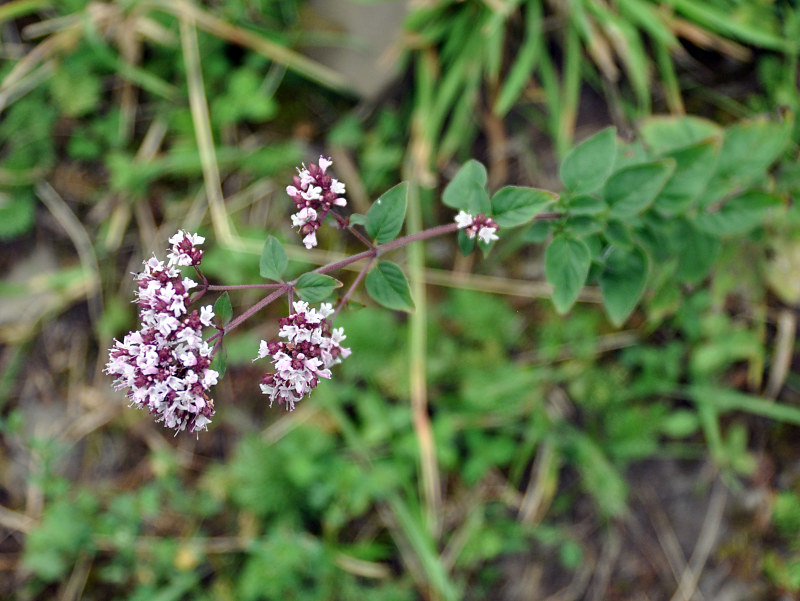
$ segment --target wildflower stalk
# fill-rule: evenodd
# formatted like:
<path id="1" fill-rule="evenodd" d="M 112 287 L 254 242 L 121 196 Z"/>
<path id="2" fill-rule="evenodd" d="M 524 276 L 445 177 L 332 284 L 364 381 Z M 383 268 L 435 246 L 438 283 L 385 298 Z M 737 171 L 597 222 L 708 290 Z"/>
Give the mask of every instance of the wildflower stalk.
<path id="1" fill-rule="evenodd" d="M 332 161 L 321 156 L 318 162 L 302 167 L 286 190 L 297 210 L 291 217 L 307 249 L 317 245 L 316 233 L 328 215 L 366 246 L 366 250 L 319 267 L 289 282 L 280 279 L 289 261 L 281 245 L 269 240 L 262 257 L 261 272 L 276 282 L 260 284 L 212 285 L 201 269 L 204 237 L 181 230 L 171 238 L 166 263 L 154 256 L 144 262 L 145 271 L 134 275 L 140 327 L 120 341 L 115 339 L 105 371 L 115 378 L 114 387 L 125 390 L 131 405 L 148 411 L 168 428 L 196 432 L 207 427 L 215 413 L 213 400 L 208 393 L 224 369 L 224 356 L 212 366 L 212 361 L 223 343 L 224 337 L 266 306 L 285 295 L 293 312 L 279 321 L 278 341 L 262 341 L 256 359 L 270 358 L 274 370 L 264 375 L 259 386 L 270 401 L 291 410 L 323 380 L 331 378 L 331 367 L 348 357 L 352 350 L 342 345 L 346 337 L 342 328 L 332 328 L 332 322 L 365 278 L 375 262 L 386 253 L 421 241 L 462 231 L 471 239 L 490 246 L 498 237 L 499 224 L 482 212 L 474 216 L 463 210 L 449 223 L 397 238 L 407 202 L 391 191 L 378 200 L 367 215 L 367 236 L 332 208 L 346 206 L 345 185 L 326 173 Z M 305 300 L 294 301 L 295 293 L 321 285 L 333 287 L 330 278 L 320 277 L 360 261 L 365 262 L 335 308 L 328 302 L 315 309 Z M 226 324 L 233 311 L 225 294 L 214 307 L 210 305 L 190 311 L 189 307 L 209 293 L 239 290 L 263 290 L 268 294 Z M 193 266 L 199 282 L 181 274 L 180 267 Z M 559 213 L 538 214 L 537 220 L 561 218 Z M 204 341 L 203 329 L 214 327 L 217 331 Z M 397 270 L 397 266 L 388 262 L 377 267 Z"/>
<path id="2" fill-rule="evenodd" d="M 331 263 L 313 270 L 314 273 L 326 274 L 367 258 L 371 262 L 385 253 L 418 241 L 455 232 L 458 228 L 457 224 L 453 223 L 439 226 L 379 245 L 362 252 Z M 297 283 L 297 279 L 281 284 L 270 284 L 265 286 L 277 287 L 277 289 L 228 323 L 224 328 L 210 337 L 207 342 L 211 342 L 233 330 L 262 309 L 285 294 L 293 290 Z M 207 286 L 207 290 L 221 291 L 235 289 L 259 287 L 255 286 Z M 343 297 L 342 304 L 347 300 Z M 366 274 L 366 269 L 361 272 Z M 352 287 L 348 294 L 352 292 Z"/>
<path id="3" fill-rule="evenodd" d="M 341 307 L 345 304 L 368 270 L 372 262 L 386 253 L 420 241 L 456 232 L 459 227 L 457 223 L 448 223 L 396 239 L 370 248 L 361 252 L 314 269 L 311 273 L 327 274 L 368 258 L 368 262 L 360 272 L 353 284 L 342 299 L 334 315 L 338 314 Z M 206 342 L 211 342 L 233 330 L 256 313 L 282 296 L 293 291 L 297 283 L 296 279 L 289 282 L 276 284 L 240 285 L 229 286 L 217 285 L 208 285 L 205 290 L 212 291 L 219 291 L 249 289 L 275 289 L 274 291 L 227 324 L 224 328 L 210 337 Z M 538 220 L 553 220 L 563 216 L 558 213 L 543 213 L 534 218 Z"/>

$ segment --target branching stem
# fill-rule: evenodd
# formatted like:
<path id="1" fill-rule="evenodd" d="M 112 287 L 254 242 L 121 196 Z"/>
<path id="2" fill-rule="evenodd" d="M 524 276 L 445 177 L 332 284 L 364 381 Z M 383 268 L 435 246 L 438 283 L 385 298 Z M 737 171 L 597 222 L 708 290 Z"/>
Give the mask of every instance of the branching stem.
<path id="1" fill-rule="evenodd" d="M 364 259 L 368 259 L 367 263 L 359 273 L 355 280 L 342 299 L 334 314 L 334 318 L 341 308 L 349 299 L 355 289 L 364 277 L 374 261 L 386 253 L 419 241 L 457 232 L 459 226 L 455 223 L 449 223 L 425 230 L 374 246 L 368 241 L 369 249 L 345 258 L 314 269 L 312 273 L 326 274 L 335 271 Z M 205 285 L 202 294 L 206 291 L 217 291 L 251 289 L 273 289 L 274 291 L 228 323 L 219 331 L 210 337 L 206 342 L 211 342 L 220 338 L 240 325 L 260 310 L 287 293 L 291 294 L 295 290 L 297 279 L 286 283 L 224 286 L 216 285 Z M 548 220 L 557 219 L 562 216 L 557 213 L 544 213 L 537 216 L 535 220 Z M 364 238 L 358 233 L 357 237 Z"/>
<path id="2" fill-rule="evenodd" d="M 211 285 L 207 286 L 207 290 L 212 291 L 225 291 L 234 290 L 257 289 L 278 289 L 286 284 L 280 283 L 274 283 L 272 284 L 258 284 L 236 285 Z"/>

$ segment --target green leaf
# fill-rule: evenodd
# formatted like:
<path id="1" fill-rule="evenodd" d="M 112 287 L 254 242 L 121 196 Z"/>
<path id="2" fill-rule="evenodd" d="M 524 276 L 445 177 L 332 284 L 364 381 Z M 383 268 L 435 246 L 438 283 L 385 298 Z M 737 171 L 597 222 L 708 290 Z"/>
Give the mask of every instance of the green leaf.
<path id="1" fill-rule="evenodd" d="M 549 235 L 552 229 L 552 221 L 536 221 L 529 226 L 525 231 L 523 235 L 522 240 L 527 243 L 541 243 L 545 241 Z"/>
<path id="2" fill-rule="evenodd" d="M 442 196 L 442 201 L 445 205 L 458 209 L 467 211 L 474 215 L 482 213 L 487 214 L 491 212 L 491 202 L 485 188 L 487 183 L 487 174 L 486 169 L 479 161 L 471 160 L 462 166 L 450 183 L 446 186 Z"/>
<path id="3" fill-rule="evenodd" d="M 546 250 L 545 255 L 545 273 L 547 281 L 554 287 L 552 298 L 556 309 L 559 314 L 563 314 L 567 312 L 577 299 L 580 290 L 586 281 L 591 263 L 591 255 L 588 247 L 582 240 L 561 234 L 556 236 Z"/>
<path id="4" fill-rule="evenodd" d="M 647 146 L 653 153 L 659 155 L 667 153 L 696 144 L 711 137 L 718 136 L 722 133 L 722 128 L 708 120 L 691 116 L 654 116 L 646 119 L 639 127 L 639 133 Z"/>
<path id="5" fill-rule="evenodd" d="M 726 202 L 718 211 L 699 215 L 695 221 L 697 228 L 712 235 L 717 236 L 733 235 L 745 233 L 761 225 L 767 218 L 772 210 L 785 204 L 784 199 L 777 195 L 759 191 L 749 191 Z"/>
<path id="6" fill-rule="evenodd" d="M 359 213 L 354 213 L 350 215 L 349 220 L 350 225 L 360 225 L 364 226 L 368 223 L 368 219 L 366 215 L 358 214 Z"/>
<path id="7" fill-rule="evenodd" d="M 491 199 L 492 217 L 500 227 L 515 227 L 529 222 L 546 207 L 558 199 L 558 195 L 549 191 L 532 188 L 512 186 L 508 186 L 499 190 Z"/>
<path id="8" fill-rule="evenodd" d="M 381 261 L 367 274 L 365 283 L 368 294 L 378 303 L 390 309 L 411 312 L 414 307 L 408 282 L 405 275 L 399 266 L 389 261 Z"/>
<path id="9" fill-rule="evenodd" d="M 457 241 L 460 249 L 463 255 L 466 256 L 470 254 L 474 250 L 476 242 L 475 238 L 471 238 L 467 235 L 466 231 L 462 229 L 458 231 Z"/>
<path id="10" fill-rule="evenodd" d="M 263 84 L 263 75 L 248 66 L 233 70 L 226 74 L 226 85 L 221 93 L 211 98 L 210 107 L 210 115 L 213 122 L 222 125 L 230 125 L 243 121 L 262 122 L 272 118 L 278 112 L 278 103 L 272 95 Z"/>
<path id="11" fill-rule="evenodd" d="M 261 277 L 277 281 L 281 281 L 286 268 L 288 264 L 288 258 L 285 251 L 282 246 L 275 237 L 270 235 L 267 239 L 261 252 L 259 267 Z"/>
<path id="12" fill-rule="evenodd" d="M 295 287 L 295 291 L 302 300 L 311 303 L 319 302 L 328 298 L 335 289 L 342 286 L 341 282 L 329 276 L 323 274 L 308 272 L 299 277 Z"/>
<path id="13" fill-rule="evenodd" d="M 214 305 L 214 312 L 219 321 L 222 326 L 226 325 L 232 319 L 233 313 L 232 306 L 228 292 L 226 291 L 218 298 Z"/>
<path id="14" fill-rule="evenodd" d="M 675 161 L 675 170 L 669 180 L 654 201 L 654 208 L 661 214 L 669 217 L 679 215 L 689 209 L 693 202 L 706 187 L 714 171 L 720 147 L 721 141 L 719 136 L 672 152 L 666 156 Z"/>
<path id="15" fill-rule="evenodd" d="M 227 351 L 224 345 L 220 345 L 215 352 L 210 365 L 210 368 L 218 372 L 218 377 L 222 378 L 226 372 L 227 360 Z"/>
<path id="16" fill-rule="evenodd" d="M 620 170 L 624 168 L 648 162 L 655 158 L 644 146 L 641 140 L 635 140 L 631 142 L 623 142 L 618 139 L 617 154 L 612 172 Z"/>
<path id="17" fill-rule="evenodd" d="M 599 278 L 599 282 L 603 298 L 603 304 L 612 323 L 617 327 L 621 326 L 634 309 L 643 294 L 649 271 L 649 259 L 641 248 L 634 248 L 627 250 L 612 247 Z"/>
<path id="18" fill-rule="evenodd" d="M 393 240 L 401 231 L 405 217 L 407 205 L 407 194 L 408 184 L 404 182 L 395 186 L 383 194 L 379 199 L 375 201 L 366 214 L 367 221 L 366 226 L 367 233 L 380 244 Z"/>
<path id="19" fill-rule="evenodd" d="M 17 189 L 13 191 L 0 191 L 0 240 L 9 240 L 26 233 L 32 228 L 34 223 L 36 202 L 30 189 L 26 187 Z"/>
<path id="20" fill-rule="evenodd" d="M 678 311 L 682 305 L 683 299 L 681 289 L 675 282 L 669 269 L 661 271 L 656 278 L 657 282 L 653 286 L 653 293 L 647 297 L 647 314 L 648 322 L 653 325 L 657 325 L 664 320 L 667 316 L 672 315 Z M 677 266 L 677 262 L 673 262 L 672 272 Z"/>
<path id="21" fill-rule="evenodd" d="M 561 164 L 560 177 L 566 188 L 574 195 L 587 194 L 598 190 L 610 175 L 616 158 L 616 130 L 612 126 L 599 132 L 584 141 L 568 153 Z"/>
<path id="22" fill-rule="evenodd" d="M 666 416 L 662 419 L 659 425 L 659 429 L 667 436 L 674 438 L 684 438 L 693 434 L 700 428 L 700 422 L 696 412 L 686 409 L 677 409 Z"/>
<path id="23" fill-rule="evenodd" d="M 605 226 L 605 220 L 598 217 L 587 215 L 581 215 L 577 216 L 571 216 L 565 220 L 564 227 L 564 231 L 576 237 L 585 237 L 601 231 Z"/>
<path id="24" fill-rule="evenodd" d="M 607 210 L 608 206 L 602 199 L 586 195 L 581 195 L 569 199 L 567 206 L 569 213 L 576 216 L 585 215 L 597 215 Z"/>
<path id="25" fill-rule="evenodd" d="M 718 238 L 699 230 L 690 222 L 680 222 L 676 224 L 680 241 L 678 248 L 678 257 L 679 261 L 676 276 L 681 282 L 696 284 L 703 280 L 708 274 L 719 252 L 721 244 Z"/>
<path id="26" fill-rule="evenodd" d="M 633 238 L 630 230 L 626 224 L 617 220 L 610 220 L 603 231 L 603 235 L 610 244 L 623 249 L 628 249 L 633 247 Z"/>
<path id="27" fill-rule="evenodd" d="M 671 159 L 666 159 L 661 161 L 638 165 L 620 170 L 612 175 L 605 184 L 602 195 L 610 206 L 610 213 L 611 217 L 627 218 L 640 213 L 649 207 L 662 189 L 674 170 L 675 162 Z"/>
<path id="28" fill-rule="evenodd" d="M 774 122 L 763 117 L 738 123 L 726 129 L 718 159 L 716 171 L 707 188 L 708 192 L 701 199 L 701 206 L 708 206 L 731 191 L 746 187 L 763 179 L 767 170 L 783 152 L 790 140 L 794 121 L 790 114 L 783 122 Z"/>
<path id="29" fill-rule="evenodd" d="M 54 73 L 50 81 L 50 92 L 56 102 L 64 113 L 72 117 L 79 117 L 95 111 L 100 102 L 103 86 L 101 78 L 96 74 L 87 62 L 75 60 L 66 60 Z"/>

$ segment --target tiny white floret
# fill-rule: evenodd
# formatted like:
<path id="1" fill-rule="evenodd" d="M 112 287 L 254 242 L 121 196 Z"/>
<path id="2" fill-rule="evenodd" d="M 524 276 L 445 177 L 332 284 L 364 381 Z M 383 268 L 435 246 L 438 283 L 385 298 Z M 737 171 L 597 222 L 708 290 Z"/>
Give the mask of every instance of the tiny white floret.
<path id="1" fill-rule="evenodd" d="M 310 249 L 317 246 L 317 241 L 316 236 L 314 231 L 303 238 L 303 242 L 306 248 Z"/>
<path id="2" fill-rule="evenodd" d="M 462 210 L 455 216 L 455 221 L 460 229 L 466 228 L 472 225 L 473 221 L 473 216 L 468 212 Z"/>
<path id="3" fill-rule="evenodd" d="M 478 233 L 478 237 L 485 243 L 489 245 L 492 241 L 500 239 L 495 233 L 496 229 L 491 227 L 482 227 Z"/>
<path id="4" fill-rule="evenodd" d="M 215 315 L 213 309 L 211 305 L 201 307 L 200 317 L 200 321 L 204 326 L 209 327 L 212 325 L 211 321 Z"/>

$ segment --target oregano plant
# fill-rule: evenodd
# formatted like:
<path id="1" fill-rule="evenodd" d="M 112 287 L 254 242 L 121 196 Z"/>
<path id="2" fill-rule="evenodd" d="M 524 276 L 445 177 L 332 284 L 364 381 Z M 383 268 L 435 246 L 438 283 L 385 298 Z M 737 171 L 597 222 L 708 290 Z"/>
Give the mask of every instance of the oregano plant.
<path id="1" fill-rule="evenodd" d="M 557 192 L 517 185 L 490 191 L 486 168 L 476 160 L 466 162 L 442 191 L 442 203 L 454 211 L 449 222 L 402 237 L 408 201 L 408 185 L 402 182 L 382 194 L 364 215 L 347 213 L 346 185 L 332 176 L 332 159 L 320 156 L 318 162 L 302 166 L 285 191 L 296 209 L 290 220 L 308 249 L 318 246 L 317 231 L 326 223 L 349 232 L 364 245 L 364 250 L 285 281 L 289 257 L 276 237 L 267 236 L 259 262 L 259 274 L 269 282 L 222 286 L 211 283 L 202 272 L 203 236 L 181 230 L 172 237 L 166 261 L 151 257 L 135 277 L 141 327 L 114 344 L 106 369 L 134 406 L 148 411 L 170 429 L 193 432 L 206 429 L 216 409 L 209 392 L 225 371 L 224 337 L 274 301 L 287 297 L 290 313 L 279 320 L 277 338 L 252 350 L 256 360 L 270 359 L 271 367 L 258 384 L 271 403 L 291 410 L 324 379 L 332 378 L 332 368 L 358 349 L 346 348 L 344 329 L 334 327 L 335 318 L 362 284 L 373 301 L 393 311 L 414 311 L 414 302 L 404 269 L 386 256 L 408 245 L 441 236 L 456 235 L 460 251 L 467 255 L 478 247 L 486 255 L 512 228 L 526 228 L 522 240 L 544 246 L 545 277 L 552 287 L 552 301 L 559 315 L 570 311 L 585 284 L 598 284 L 607 316 L 614 326 L 622 325 L 645 297 L 652 281 L 659 290 L 700 283 L 712 267 L 722 238 L 745 233 L 761 224 L 787 201 L 772 189 L 768 170 L 789 143 L 793 120 L 789 114 L 781 122 L 762 118 L 723 127 L 694 117 L 654 118 L 642 123 L 636 141 L 622 142 L 610 127 L 586 139 L 566 155 L 559 168 L 563 189 Z M 234 315 L 229 295 L 243 289 L 263 289 L 264 297 L 240 314 Z M 350 285 L 334 298 L 342 283 L 334 277 L 340 269 L 360 262 L 362 267 Z M 209 293 L 221 293 L 213 305 L 198 304 Z"/>

